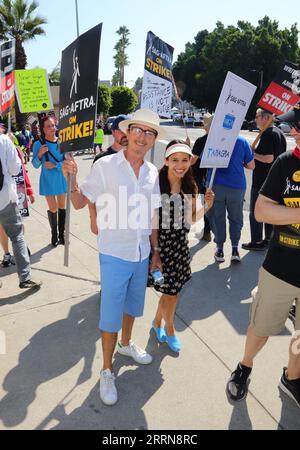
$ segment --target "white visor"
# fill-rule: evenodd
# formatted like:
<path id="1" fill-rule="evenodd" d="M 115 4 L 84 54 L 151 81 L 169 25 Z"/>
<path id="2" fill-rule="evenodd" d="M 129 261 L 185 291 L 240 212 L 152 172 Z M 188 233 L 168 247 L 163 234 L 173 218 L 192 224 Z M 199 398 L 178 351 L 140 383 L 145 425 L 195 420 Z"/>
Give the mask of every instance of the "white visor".
<path id="1" fill-rule="evenodd" d="M 178 144 L 174 144 L 167 149 L 165 154 L 165 158 L 167 158 L 173 154 L 176 153 L 180 152 L 181 153 L 185 153 L 191 156 L 193 156 L 193 154 L 190 147 L 186 144 L 176 143 Z"/>

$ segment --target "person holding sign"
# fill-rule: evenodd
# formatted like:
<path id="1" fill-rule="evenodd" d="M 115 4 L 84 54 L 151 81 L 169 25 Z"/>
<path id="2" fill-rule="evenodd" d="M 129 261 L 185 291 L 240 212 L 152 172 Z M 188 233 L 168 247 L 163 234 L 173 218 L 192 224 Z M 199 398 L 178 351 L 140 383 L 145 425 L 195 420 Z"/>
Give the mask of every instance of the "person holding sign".
<path id="1" fill-rule="evenodd" d="M 227 394 L 232 401 L 239 401 L 246 397 L 248 389 L 249 379 L 255 357 L 266 343 L 269 337 L 280 333 L 284 328 L 291 306 L 296 298 L 295 327 L 296 332 L 290 343 L 288 367 L 284 367 L 279 387 L 286 394 L 300 407 L 300 309 L 299 301 L 300 295 L 300 268 L 299 264 L 300 244 L 299 234 L 300 224 L 300 202 L 299 198 L 300 182 L 300 102 L 290 112 L 278 117 L 283 121 L 288 122 L 292 128 L 290 135 L 294 137 L 296 142 L 296 148 L 279 156 L 272 167 L 260 191 L 255 208 L 255 217 L 258 222 L 272 224 L 274 229 L 264 263 L 260 270 L 258 285 L 252 292 L 253 299 L 250 324 L 247 333 L 244 355 L 227 384 Z"/>
<path id="2" fill-rule="evenodd" d="M 131 339 L 132 331 L 135 318 L 143 315 L 144 303 L 148 276 L 150 245 L 152 246 L 152 268 L 159 268 L 162 272 L 162 266 L 159 254 L 158 239 L 158 209 L 160 205 L 160 196 L 158 172 L 154 165 L 144 160 L 146 153 L 154 146 L 156 139 L 164 137 L 164 132 L 160 124 L 159 115 L 149 110 L 141 109 L 136 111 L 130 119 L 120 122 L 119 127 L 126 134 L 128 142 L 126 149 L 100 159 L 93 164 L 90 174 L 79 188 L 76 182 L 77 165 L 74 159 L 64 161 L 63 168 L 65 175 L 72 174 L 72 204 L 77 209 L 83 208 L 90 201 L 97 210 L 98 240 L 100 253 L 101 289 L 101 314 L 99 326 L 102 338 L 103 358 L 103 368 L 100 375 L 100 398 L 107 406 L 117 403 L 118 396 L 112 369 L 112 359 L 118 337 L 118 332 L 122 329 L 121 339 L 117 346 L 117 351 L 122 355 L 130 357 L 137 363 L 150 364 L 153 358 L 144 350 L 138 347 Z M 103 202 L 109 201 L 109 210 L 103 209 Z"/>
<path id="3" fill-rule="evenodd" d="M 215 192 L 215 201 L 213 206 L 208 215 L 210 225 L 215 236 L 214 240 L 217 248 L 214 255 L 216 262 L 225 262 L 223 246 L 226 240 L 226 211 L 227 211 L 229 223 L 229 231 L 232 248 L 231 262 L 240 262 L 240 257 L 238 249 L 239 242 L 243 225 L 243 205 L 246 188 L 246 179 L 244 171 L 244 167 L 250 170 L 254 169 L 255 165 L 252 151 L 247 141 L 242 137 L 238 135 L 229 164 L 227 168 L 217 168 L 212 190 Z M 211 170 L 207 178 L 210 179 Z"/>
<path id="4" fill-rule="evenodd" d="M 42 167 L 41 171 L 39 191 L 40 195 L 45 196 L 48 206 L 48 218 L 51 229 L 51 244 L 55 247 L 60 243 L 64 246 L 65 218 L 65 209 L 67 184 L 62 171 L 62 164 L 65 156 L 60 153 L 58 141 L 56 134 L 56 128 L 54 118 L 47 116 L 42 119 L 41 128 L 42 139 L 34 143 L 33 150 L 32 165 L 36 168 Z"/>
<path id="5" fill-rule="evenodd" d="M 205 197 L 206 206 L 201 208 L 197 213 L 196 207 L 198 192 L 196 181 L 194 180 L 191 168 L 191 162 L 193 154 L 189 146 L 184 141 L 174 140 L 167 145 L 165 155 L 165 163 L 159 174 L 160 188 L 162 196 L 162 205 L 160 209 L 159 238 L 158 242 L 163 268 L 163 280 L 160 285 L 150 273 L 149 278 L 149 285 L 154 287 L 157 291 L 162 293 L 152 326 L 160 343 L 166 342 L 171 350 L 178 353 L 181 349 L 180 339 L 175 335 L 174 322 L 174 317 L 179 294 L 185 283 L 191 278 L 190 255 L 188 244 L 188 233 L 191 224 L 201 219 L 206 211 L 213 205 L 214 195 L 211 190 L 207 190 Z M 165 323 L 165 328 L 161 327 L 163 319 Z M 187 216 L 191 210 L 191 217 Z"/>
<path id="6" fill-rule="evenodd" d="M 271 235 L 273 229 L 272 225 L 259 223 L 256 220 L 254 214 L 255 204 L 262 186 L 267 177 L 269 171 L 277 156 L 286 151 L 286 140 L 284 135 L 281 130 L 273 125 L 273 114 L 260 108 L 257 109 L 255 118 L 257 125 L 260 130 L 261 135 L 259 143 L 256 149 L 254 149 L 255 168 L 253 172 L 250 202 L 250 212 L 249 216 L 250 222 L 251 241 L 247 243 L 242 243 L 242 248 L 246 250 L 263 251 L 268 245 Z M 263 241 L 263 228 L 264 226 L 265 238 Z"/>
<path id="7" fill-rule="evenodd" d="M 13 178 L 19 173 L 21 166 L 21 161 L 18 156 L 17 152 L 8 136 L 0 135 L 0 174 L 4 175 L 0 179 L 0 222 L 5 232 L 12 242 L 13 252 L 19 279 L 19 287 L 22 289 L 38 289 L 42 286 L 40 281 L 34 281 L 31 277 L 31 272 L 29 256 L 26 243 L 24 237 L 21 215 L 17 205 L 18 200 L 16 184 Z"/>

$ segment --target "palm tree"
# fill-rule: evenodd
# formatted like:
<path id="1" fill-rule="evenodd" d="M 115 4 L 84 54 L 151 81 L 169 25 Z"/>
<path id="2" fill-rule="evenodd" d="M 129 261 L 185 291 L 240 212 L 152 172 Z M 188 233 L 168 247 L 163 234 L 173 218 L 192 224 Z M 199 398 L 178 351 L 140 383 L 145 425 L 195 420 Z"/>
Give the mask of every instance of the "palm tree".
<path id="1" fill-rule="evenodd" d="M 61 62 L 58 62 L 58 64 L 52 70 L 48 75 L 50 85 L 53 86 L 59 86 L 60 84 L 60 76 L 61 66 Z"/>
<path id="2" fill-rule="evenodd" d="M 16 69 L 25 69 L 27 63 L 27 59 L 23 44 L 25 42 L 34 38 L 39 35 L 44 35 L 46 31 L 40 26 L 47 23 L 46 19 L 42 17 L 33 15 L 39 4 L 33 0 L 29 5 L 26 0 L 3 0 L 0 4 L 0 38 L 9 40 L 14 38 L 16 42 Z"/>
<path id="3" fill-rule="evenodd" d="M 130 44 L 128 36 L 130 35 L 130 33 L 129 29 L 125 26 L 121 26 L 116 32 L 120 37 L 119 41 L 117 43 L 114 48 L 116 51 L 116 55 L 114 56 L 115 62 L 115 66 L 119 75 L 119 84 L 120 86 L 124 86 L 124 68 L 129 65 L 129 60 L 127 54 L 125 53 L 126 49 Z"/>
<path id="4" fill-rule="evenodd" d="M 15 39 L 16 47 L 16 56 L 15 69 L 25 69 L 27 62 L 27 57 L 23 45 L 27 41 L 33 39 L 37 36 L 46 34 L 42 26 L 47 23 L 47 20 L 40 16 L 34 14 L 39 5 L 36 1 L 32 1 L 29 5 L 26 0 L 2 0 L 0 3 L 0 39 L 5 40 Z M 20 115 L 18 106 L 16 103 L 16 110 L 17 122 L 22 124 L 22 115 Z"/>

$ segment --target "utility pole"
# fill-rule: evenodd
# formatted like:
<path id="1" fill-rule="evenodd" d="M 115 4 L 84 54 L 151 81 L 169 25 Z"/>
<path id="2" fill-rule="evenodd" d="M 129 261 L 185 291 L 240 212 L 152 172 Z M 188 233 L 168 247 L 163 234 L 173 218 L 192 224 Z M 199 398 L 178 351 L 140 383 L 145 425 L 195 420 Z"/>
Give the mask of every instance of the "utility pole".
<path id="1" fill-rule="evenodd" d="M 75 0 L 76 17 L 77 33 L 77 37 L 79 37 L 79 22 L 78 9 L 78 5 L 77 0 Z"/>

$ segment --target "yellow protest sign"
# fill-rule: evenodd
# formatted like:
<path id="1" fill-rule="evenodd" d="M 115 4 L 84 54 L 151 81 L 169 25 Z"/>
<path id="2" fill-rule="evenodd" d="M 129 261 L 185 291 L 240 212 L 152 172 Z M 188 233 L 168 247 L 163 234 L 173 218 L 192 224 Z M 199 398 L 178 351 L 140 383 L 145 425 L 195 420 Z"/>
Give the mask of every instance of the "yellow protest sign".
<path id="1" fill-rule="evenodd" d="M 21 113 L 40 112 L 47 111 L 53 109 L 53 105 L 47 73 L 45 69 L 32 69 L 28 70 L 15 70 L 15 86 L 17 99 Z"/>

